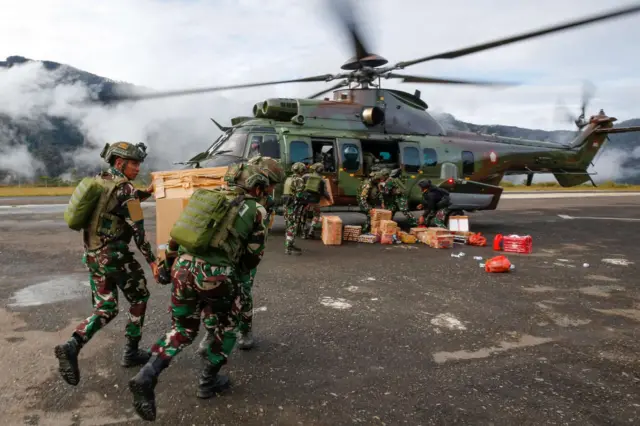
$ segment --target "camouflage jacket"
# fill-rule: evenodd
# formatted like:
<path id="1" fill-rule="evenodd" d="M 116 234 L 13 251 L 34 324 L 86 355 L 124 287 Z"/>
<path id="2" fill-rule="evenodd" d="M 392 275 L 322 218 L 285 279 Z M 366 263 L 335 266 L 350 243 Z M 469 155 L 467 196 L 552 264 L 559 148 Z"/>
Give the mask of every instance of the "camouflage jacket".
<path id="1" fill-rule="evenodd" d="M 131 182 L 128 181 L 119 185 L 114 191 L 117 203 L 116 207 L 108 212 L 125 220 L 125 231 L 115 240 L 111 240 L 106 237 L 100 237 L 103 243 L 108 246 L 109 244 L 117 242 L 123 242 L 129 244 L 133 237 L 136 245 L 148 263 L 154 262 L 156 258 L 151 245 L 147 239 L 144 226 L 144 219 L 136 221 L 131 220 L 127 203 L 133 200 L 145 201 L 151 194 L 144 191 L 137 190 Z M 121 178 L 125 177 L 123 173 L 112 167 L 100 175 L 105 179 L 112 179 L 116 177 Z"/>
<path id="2" fill-rule="evenodd" d="M 357 196 L 358 203 L 364 210 L 368 211 L 371 209 L 376 207 L 382 201 L 381 194 L 377 186 L 372 179 L 364 179 L 360 185 L 357 191 L 356 198 Z"/>
<path id="3" fill-rule="evenodd" d="M 385 182 L 381 183 L 380 187 L 382 195 L 385 199 L 389 199 L 394 198 L 400 196 L 404 194 L 404 185 L 398 179 L 394 178 L 388 178 Z"/>

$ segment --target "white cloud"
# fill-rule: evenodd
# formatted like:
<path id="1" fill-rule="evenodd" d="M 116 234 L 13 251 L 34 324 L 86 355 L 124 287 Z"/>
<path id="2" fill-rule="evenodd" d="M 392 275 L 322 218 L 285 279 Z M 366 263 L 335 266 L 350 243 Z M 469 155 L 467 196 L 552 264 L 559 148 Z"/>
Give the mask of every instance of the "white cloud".
<path id="1" fill-rule="evenodd" d="M 111 0 L 107 2 L 89 2 L 77 0 L 24 0 L 3 6 L 0 30 L 0 58 L 15 55 L 64 63 L 106 77 L 158 89 L 170 89 L 271 80 L 340 72 L 339 66 L 352 55 L 346 34 L 331 18 L 323 0 L 218 0 Z M 577 113 L 583 78 L 592 80 L 598 89 L 587 113 L 595 113 L 601 108 L 622 120 L 640 116 L 640 81 L 637 42 L 640 38 L 640 14 L 536 39 L 453 60 L 439 60 L 410 67 L 401 72 L 422 75 L 515 80 L 524 79 L 525 85 L 501 90 L 383 82 L 385 86 L 412 91 L 419 88 L 433 111 L 447 111 L 459 119 L 480 124 L 502 124 L 545 129 L 572 128 L 571 124 L 556 119 L 556 102 L 560 96 Z M 427 2 L 423 0 L 361 0 L 357 3 L 374 51 L 394 63 L 486 41 L 629 4 L 625 1 L 578 0 L 521 2 L 498 0 Z M 103 144 L 117 139 L 140 140 L 161 123 L 167 130 L 150 151 L 161 152 L 165 160 L 182 161 L 207 146 L 219 132 L 208 120 L 211 115 L 225 125 L 232 116 L 249 114 L 255 102 L 274 96 L 306 96 L 329 85 L 318 82 L 240 90 L 119 106 L 115 111 L 70 107 L 67 101 L 77 95 L 74 88 L 65 88 L 63 93 L 39 93 L 37 100 L 3 96 L 4 110 L 23 113 L 28 104 L 68 114 L 80 120 L 97 148 L 90 153 L 94 158 Z M 27 85 L 38 81 L 33 70 L 29 77 L 12 76 Z M 188 121 L 188 126 L 166 126 L 174 117 Z"/>

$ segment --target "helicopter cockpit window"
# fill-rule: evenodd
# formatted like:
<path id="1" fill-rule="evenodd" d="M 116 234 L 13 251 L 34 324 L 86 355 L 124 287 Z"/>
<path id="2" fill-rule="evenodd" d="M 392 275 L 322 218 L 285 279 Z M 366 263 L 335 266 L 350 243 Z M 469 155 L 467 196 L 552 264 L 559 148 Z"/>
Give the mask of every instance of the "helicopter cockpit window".
<path id="1" fill-rule="evenodd" d="M 280 146 L 277 135 L 265 135 L 263 139 L 262 143 L 260 147 L 260 154 L 263 156 L 270 157 L 276 159 L 280 159 Z"/>
<path id="2" fill-rule="evenodd" d="M 301 162 L 310 166 L 312 158 L 310 156 L 310 148 L 308 143 L 303 141 L 292 141 L 290 144 L 290 163 L 292 164 L 297 162 Z"/>
<path id="3" fill-rule="evenodd" d="M 418 148 L 414 147 L 404 147 L 403 152 L 403 163 L 405 172 L 412 173 L 416 173 L 419 171 L 421 166 L 420 155 Z"/>
<path id="4" fill-rule="evenodd" d="M 427 148 L 423 149 L 423 165 L 427 167 L 433 167 L 437 166 L 438 162 L 438 158 L 436 150 L 432 148 Z"/>
<path id="5" fill-rule="evenodd" d="M 236 158 L 243 158 L 248 136 L 247 131 L 239 128 L 222 135 L 221 137 L 214 145 L 213 150 L 209 152 L 209 156 L 214 157 L 207 161 L 207 167 L 216 167 L 231 164 Z"/>
<path id="6" fill-rule="evenodd" d="M 357 146 L 353 144 L 344 144 L 342 150 L 342 162 L 343 168 L 345 168 L 347 172 L 357 172 L 360 168 L 360 154 L 359 150 Z"/>
<path id="7" fill-rule="evenodd" d="M 463 171 L 463 175 L 465 176 L 469 176 L 473 174 L 474 172 L 474 156 L 473 152 L 467 151 L 463 151 L 462 153 Z"/>

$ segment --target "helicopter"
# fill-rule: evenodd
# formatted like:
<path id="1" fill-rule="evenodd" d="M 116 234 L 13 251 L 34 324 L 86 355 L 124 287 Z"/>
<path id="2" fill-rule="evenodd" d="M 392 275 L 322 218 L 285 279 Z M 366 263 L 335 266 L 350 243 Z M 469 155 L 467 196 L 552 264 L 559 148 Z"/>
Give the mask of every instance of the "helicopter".
<path id="1" fill-rule="evenodd" d="M 508 86 L 516 83 L 436 78 L 396 73 L 410 66 L 438 59 L 452 59 L 552 33 L 640 12 L 639 4 L 486 43 L 389 65 L 388 60 L 371 50 L 354 18 L 353 10 L 347 1 L 332 1 L 332 9 L 341 25 L 349 33 L 354 55 L 341 66 L 343 72 L 287 80 L 139 94 L 110 94 L 99 99 L 106 103 L 143 100 L 289 83 L 337 81 L 333 86 L 305 98 L 271 98 L 255 103 L 251 115 L 231 118 L 231 126 L 224 126 L 210 118 L 222 133 L 209 148 L 182 164 L 187 168 L 223 168 L 259 155 L 271 157 L 280 161 L 289 176 L 292 163 L 301 162 L 308 165 L 317 162 L 323 163 L 325 177 L 333 197 L 332 203 L 323 206 L 321 210 L 340 212 L 359 211 L 356 193 L 362 181 L 381 168 L 391 169 L 405 184 L 410 209 L 414 211 L 422 199 L 417 181 L 428 179 L 451 193 L 450 214 L 496 209 L 503 191 L 500 183 L 505 175 L 524 174 L 530 186 L 536 173 L 552 173 L 561 186 L 570 187 L 593 181 L 587 169 L 606 141 L 609 133 L 638 132 L 640 127 L 613 128 L 614 117 L 609 117 L 602 111 L 585 119 L 587 98 L 583 99 L 581 114 L 575 121 L 577 129 L 574 139 L 565 143 L 511 138 L 488 134 L 447 130 L 427 111 L 428 107 L 419 90 L 412 93 L 382 87 L 382 79 L 398 79 L 406 83 L 463 85 L 472 86 Z M 282 184 L 275 188 L 274 197 L 278 206 L 283 188 Z M 332 97 L 316 98 L 333 91 Z"/>

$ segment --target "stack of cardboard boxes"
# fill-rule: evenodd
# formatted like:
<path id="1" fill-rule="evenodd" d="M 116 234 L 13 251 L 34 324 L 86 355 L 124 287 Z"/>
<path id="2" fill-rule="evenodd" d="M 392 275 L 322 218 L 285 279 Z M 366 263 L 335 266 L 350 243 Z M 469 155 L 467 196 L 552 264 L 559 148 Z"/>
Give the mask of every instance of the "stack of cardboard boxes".
<path id="1" fill-rule="evenodd" d="M 411 235 L 415 235 L 418 240 L 427 245 L 433 248 L 453 248 L 454 236 L 450 231 L 446 229 L 435 227 L 423 228 L 411 228 L 410 233 Z"/>

